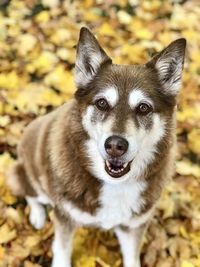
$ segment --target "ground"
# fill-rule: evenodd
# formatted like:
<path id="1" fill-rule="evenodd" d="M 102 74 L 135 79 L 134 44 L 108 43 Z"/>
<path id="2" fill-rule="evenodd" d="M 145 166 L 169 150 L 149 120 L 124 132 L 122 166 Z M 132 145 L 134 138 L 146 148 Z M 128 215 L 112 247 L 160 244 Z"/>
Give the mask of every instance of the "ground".
<path id="1" fill-rule="evenodd" d="M 87 25 L 92 29 L 107 52 L 113 58 L 115 63 L 124 64 L 131 64 L 144 63 L 151 55 L 160 50 L 176 38 L 185 37 L 188 42 L 182 89 L 179 98 L 177 117 L 177 126 L 178 148 L 176 170 L 176 174 L 172 182 L 168 184 L 144 240 L 141 257 L 143 267 L 200 267 L 200 125 L 200 7 L 198 1 L 168 1 L 154 0 L 150 1 L 126 0 L 115 1 L 109 0 L 87 1 L 53 0 L 1 0 L 0 5 L 0 137 L 0 267 L 31 267 L 50 266 L 51 256 L 51 245 L 53 233 L 52 220 L 53 214 L 51 210 L 47 210 L 50 217 L 43 230 L 35 231 L 28 222 L 29 209 L 23 199 L 14 198 L 5 184 L 7 168 L 16 160 L 16 146 L 26 125 L 37 116 L 48 112 L 71 97 L 75 89 L 73 78 L 73 70 L 75 58 L 75 46 L 77 42 L 80 27 Z M 73 267 L 115 267 L 122 266 L 118 243 L 112 232 L 103 232 L 93 229 L 79 229 L 74 242 Z"/>

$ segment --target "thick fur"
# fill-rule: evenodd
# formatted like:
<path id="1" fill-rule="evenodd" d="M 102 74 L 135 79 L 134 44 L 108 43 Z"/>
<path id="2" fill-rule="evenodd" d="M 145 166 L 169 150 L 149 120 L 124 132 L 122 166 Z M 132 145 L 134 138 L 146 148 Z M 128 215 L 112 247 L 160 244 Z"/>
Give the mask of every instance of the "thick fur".
<path id="1" fill-rule="evenodd" d="M 184 39 L 177 40 L 146 64 L 142 66 L 121 66 L 112 64 L 111 60 L 99 45 L 96 38 L 84 27 L 81 31 L 78 47 L 75 76 L 77 88 L 74 98 L 51 113 L 37 119 L 27 127 L 18 148 L 18 162 L 13 166 L 9 176 L 9 183 L 15 194 L 25 196 L 31 208 L 30 221 L 38 229 L 44 225 L 45 219 L 43 204 L 51 204 L 55 211 L 55 240 L 53 246 L 54 256 L 52 266 L 70 267 L 71 244 L 75 228 L 80 225 L 97 226 L 106 229 L 114 229 L 120 242 L 125 267 L 140 267 L 139 255 L 141 239 L 154 210 L 156 203 L 160 196 L 165 183 L 172 177 L 174 163 L 176 98 L 180 84 L 182 70 L 184 58 L 185 43 Z M 113 178 L 105 171 L 105 160 L 109 159 L 104 146 L 106 139 L 114 134 L 126 139 L 129 145 L 127 152 L 120 159 L 130 164 L 130 170 L 120 178 Z M 145 116 L 137 115 L 137 106 L 142 102 L 146 103 L 152 106 L 153 111 Z M 106 99 L 110 107 L 109 111 L 100 111 L 95 104 L 100 97 Z"/>

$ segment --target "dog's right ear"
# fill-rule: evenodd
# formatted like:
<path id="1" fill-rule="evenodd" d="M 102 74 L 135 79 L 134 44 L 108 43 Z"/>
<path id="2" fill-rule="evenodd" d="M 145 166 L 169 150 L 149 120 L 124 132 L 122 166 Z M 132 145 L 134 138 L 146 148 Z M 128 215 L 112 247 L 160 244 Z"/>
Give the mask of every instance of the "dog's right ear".
<path id="1" fill-rule="evenodd" d="M 78 43 L 76 60 L 75 67 L 75 81 L 78 88 L 83 87 L 85 87 L 89 82 L 93 80 L 94 76 L 95 76 L 102 65 L 106 63 L 112 63 L 112 61 L 107 55 L 104 50 L 103 50 L 94 36 L 87 28 L 83 27 L 82 26 L 80 33 L 79 41 Z"/>

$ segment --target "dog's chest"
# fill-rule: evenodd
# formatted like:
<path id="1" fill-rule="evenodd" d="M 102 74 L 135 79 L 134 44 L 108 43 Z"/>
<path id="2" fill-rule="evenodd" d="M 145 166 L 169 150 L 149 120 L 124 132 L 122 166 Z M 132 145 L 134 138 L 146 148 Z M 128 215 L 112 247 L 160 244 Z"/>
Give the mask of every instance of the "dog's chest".
<path id="1" fill-rule="evenodd" d="M 140 193 L 145 189 L 145 184 L 142 182 L 134 182 L 132 183 L 115 185 L 109 184 L 105 184 L 102 190 L 100 198 L 101 204 L 102 205 L 97 214 L 97 218 L 99 219 L 102 228 L 108 229 L 121 224 L 128 224 L 135 214 L 140 212 L 141 208 L 144 203 Z"/>
<path id="2" fill-rule="evenodd" d="M 144 204 L 144 201 L 141 195 L 147 185 L 143 182 L 131 182 L 133 183 L 119 184 L 115 185 L 109 184 L 104 184 L 101 191 L 99 199 L 100 201 L 100 207 L 96 213 L 97 214 L 92 215 L 79 209 L 74 207 L 73 204 L 68 202 L 64 204 L 64 208 L 70 215 L 74 220 L 81 224 L 86 225 L 92 225 L 104 228 L 105 229 L 110 229 L 114 227 L 122 224 L 127 226 L 134 218 L 134 214 L 139 213 L 141 209 Z"/>

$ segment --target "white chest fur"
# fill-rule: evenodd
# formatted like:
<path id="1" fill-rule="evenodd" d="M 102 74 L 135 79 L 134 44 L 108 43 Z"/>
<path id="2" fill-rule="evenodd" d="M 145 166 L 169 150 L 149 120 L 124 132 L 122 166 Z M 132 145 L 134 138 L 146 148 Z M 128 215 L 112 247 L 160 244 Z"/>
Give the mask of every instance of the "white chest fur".
<path id="1" fill-rule="evenodd" d="M 105 183 L 102 188 L 100 196 L 100 200 L 101 206 L 95 215 L 92 215 L 77 208 L 70 202 L 65 202 L 62 207 L 67 211 L 74 220 L 83 225 L 93 225 L 101 227 L 105 229 L 110 229 L 120 224 L 127 225 L 135 227 L 142 223 L 144 223 L 146 219 L 151 214 L 145 214 L 139 217 L 134 218 L 133 213 L 139 213 L 141 209 L 144 204 L 144 200 L 142 199 L 141 194 L 144 190 L 147 185 L 143 182 L 132 181 L 126 183 L 118 184 L 114 185 Z"/>

